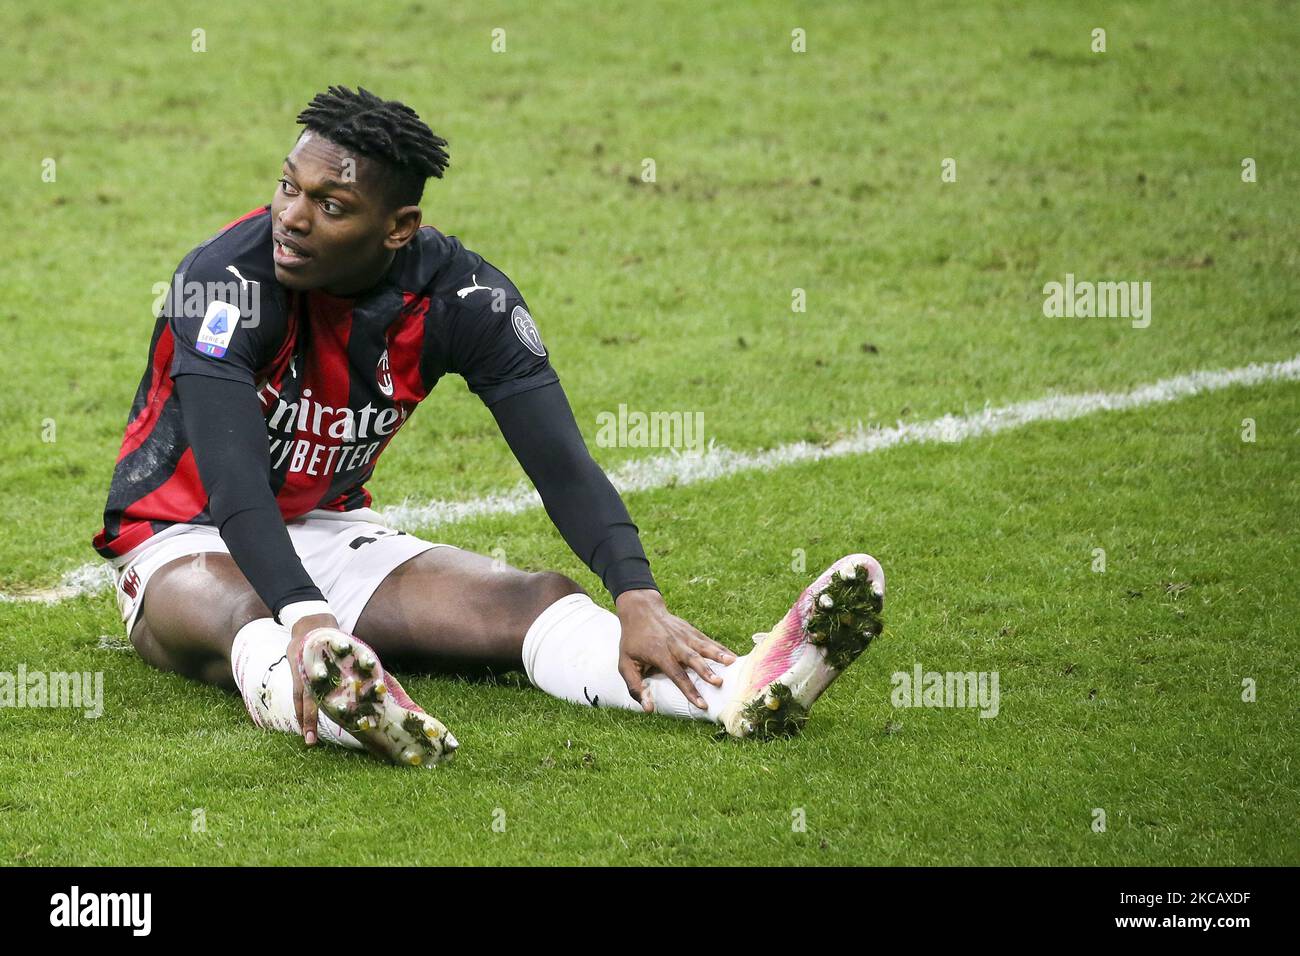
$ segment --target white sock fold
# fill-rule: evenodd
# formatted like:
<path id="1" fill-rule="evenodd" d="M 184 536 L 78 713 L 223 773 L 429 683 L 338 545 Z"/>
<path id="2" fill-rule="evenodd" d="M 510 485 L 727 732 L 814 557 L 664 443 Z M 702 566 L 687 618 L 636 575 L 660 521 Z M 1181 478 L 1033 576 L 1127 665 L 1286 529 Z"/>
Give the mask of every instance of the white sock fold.
<path id="1" fill-rule="evenodd" d="M 271 618 L 262 618 L 245 625 L 236 635 L 231 652 L 232 671 L 249 715 L 257 726 L 301 736 L 301 729 L 294 710 L 292 670 L 286 654 L 291 638 L 289 630 Z M 355 738 L 322 712 L 318 712 L 317 721 L 318 735 L 321 740 L 355 749 L 364 749 Z"/>
<path id="2" fill-rule="evenodd" d="M 550 695 L 579 704 L 643 711 L 642 706 L 631 696 L 617 668 L 621 630 L 618 616 L 594 603 L 587 594 L 578 593 L 564 596 L 541 613 L 528 630 L 523 644 L 523 663 L 530 682 Z M 704 711 L 692 704 L 666 675 L 656 674 L 644 679 L 657 713 L 698 720 L 716 721 L 728 697 L 727 677 L 739 673 L 740 658 L 730 666 L 709 662 L 715 673 L 723 674 L 724 687 L 715 687 L 691 673 L 695 687 L 708 706 Z"/>

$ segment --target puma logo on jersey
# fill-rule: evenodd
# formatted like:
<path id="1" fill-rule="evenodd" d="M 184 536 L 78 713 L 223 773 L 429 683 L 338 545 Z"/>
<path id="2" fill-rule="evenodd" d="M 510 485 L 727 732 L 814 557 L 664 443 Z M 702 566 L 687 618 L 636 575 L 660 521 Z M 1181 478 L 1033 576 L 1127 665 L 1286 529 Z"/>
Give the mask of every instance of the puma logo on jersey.
<path id="1" fill-rule="evenodd" d="M 479 290 L 490 291 L 492 287 L 477 285 L 476 274 L 471 277 L 474 284 L 469 287 L 464 288 L 457 291 L 457 295 L 462 299 L 466 298 L 470 294 L 474 291 Z"/>
<path id="2" fill-rule="evenodd" d="M 256 280 L 246 280 L 234 265 L 229 265 L 225 268 L 236 276 L 241 283 L 241 289 L 247 289 L 249 285 L 260 285 Z"/>

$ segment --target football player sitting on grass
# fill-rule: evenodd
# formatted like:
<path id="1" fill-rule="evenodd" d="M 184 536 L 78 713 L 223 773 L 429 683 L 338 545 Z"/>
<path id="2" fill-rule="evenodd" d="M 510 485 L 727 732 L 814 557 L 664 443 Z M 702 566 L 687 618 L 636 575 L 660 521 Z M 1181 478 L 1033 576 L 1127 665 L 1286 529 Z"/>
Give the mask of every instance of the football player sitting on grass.
<path id="1" fill-rule="evenodd" d="M 409 106 L 333 86 L 299 114 L 302 130 L 284 162 L 271 202 L 242 216 L 190 252 L 179 265 L 151 340 L 148 364 L 132 405 L 95 548 L 114 565 L 120 609 L 130 640 L 146 663 L 239 692 L 256 725 L 366 750 L 393 762 L 432 767 L 457 750 L 456 737 L 408 696 L 382 662 L 469 675 L 523 669 L 532 683 L 551 695 L 582 705 L 631 709 L 721 723 L 735 737 L 784 735 L 798 730 L 814 701 L 880 631 L 884 578 L 878 562 L 863 553 L 839 559 L 803 591 L 787 614 L 742 657 L 668 611 L 624 502 L 588 452 L 533 318 L 518 290 L 502 272 L 456 240 L 421 222 L 424 182 L 448 168 L 447 146 Z M 612 594 L 617 614 L 600 607 L 570 578 L 555 572 L 526 573 L 448 544 L 431 542 L 384 526 L 365 487 L 385 448 L 438 381 L 450 372 L 461 376 L 487 406 L 562 537 Z"/>

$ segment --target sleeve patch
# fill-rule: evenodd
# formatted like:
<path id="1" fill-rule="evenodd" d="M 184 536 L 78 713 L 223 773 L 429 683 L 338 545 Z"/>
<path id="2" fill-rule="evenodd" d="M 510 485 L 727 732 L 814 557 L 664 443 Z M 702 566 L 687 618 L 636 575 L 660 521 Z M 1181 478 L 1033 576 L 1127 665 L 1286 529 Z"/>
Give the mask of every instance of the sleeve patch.
<path id="1" fill-rule="evenodd" d="M 546 357 L 546 351 L 541 341 L 539 333 L 533 319 L 523 306 L 516 306 L 513 310 L 511 318 L 515 333 L 525 347 L 537 356 Z"/>
<path id="2" fill-rule="evenodd" d="M 195 345 L 197 351 L 215 358 L 224 358 L 234 333 L 240 324 L 241 314 L 238 307 L 219 300 L 215 300 L 209 304 L 199 331 Z"/>

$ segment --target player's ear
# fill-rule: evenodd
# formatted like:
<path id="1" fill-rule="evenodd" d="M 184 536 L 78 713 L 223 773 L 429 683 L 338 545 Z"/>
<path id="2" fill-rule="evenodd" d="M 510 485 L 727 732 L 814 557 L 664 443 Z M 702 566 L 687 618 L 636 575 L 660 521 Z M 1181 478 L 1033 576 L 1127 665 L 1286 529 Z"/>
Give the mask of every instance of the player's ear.
<path id="1" fill-rule="evenodd" d="M 418 205 L 400 207 L 392 213 L 390 220 L 390 226 L 384 240 L 385 247 L 391 250 L 396 250 L 410 241 L 416 234 L 422 223 L 422 213 Z"/>

